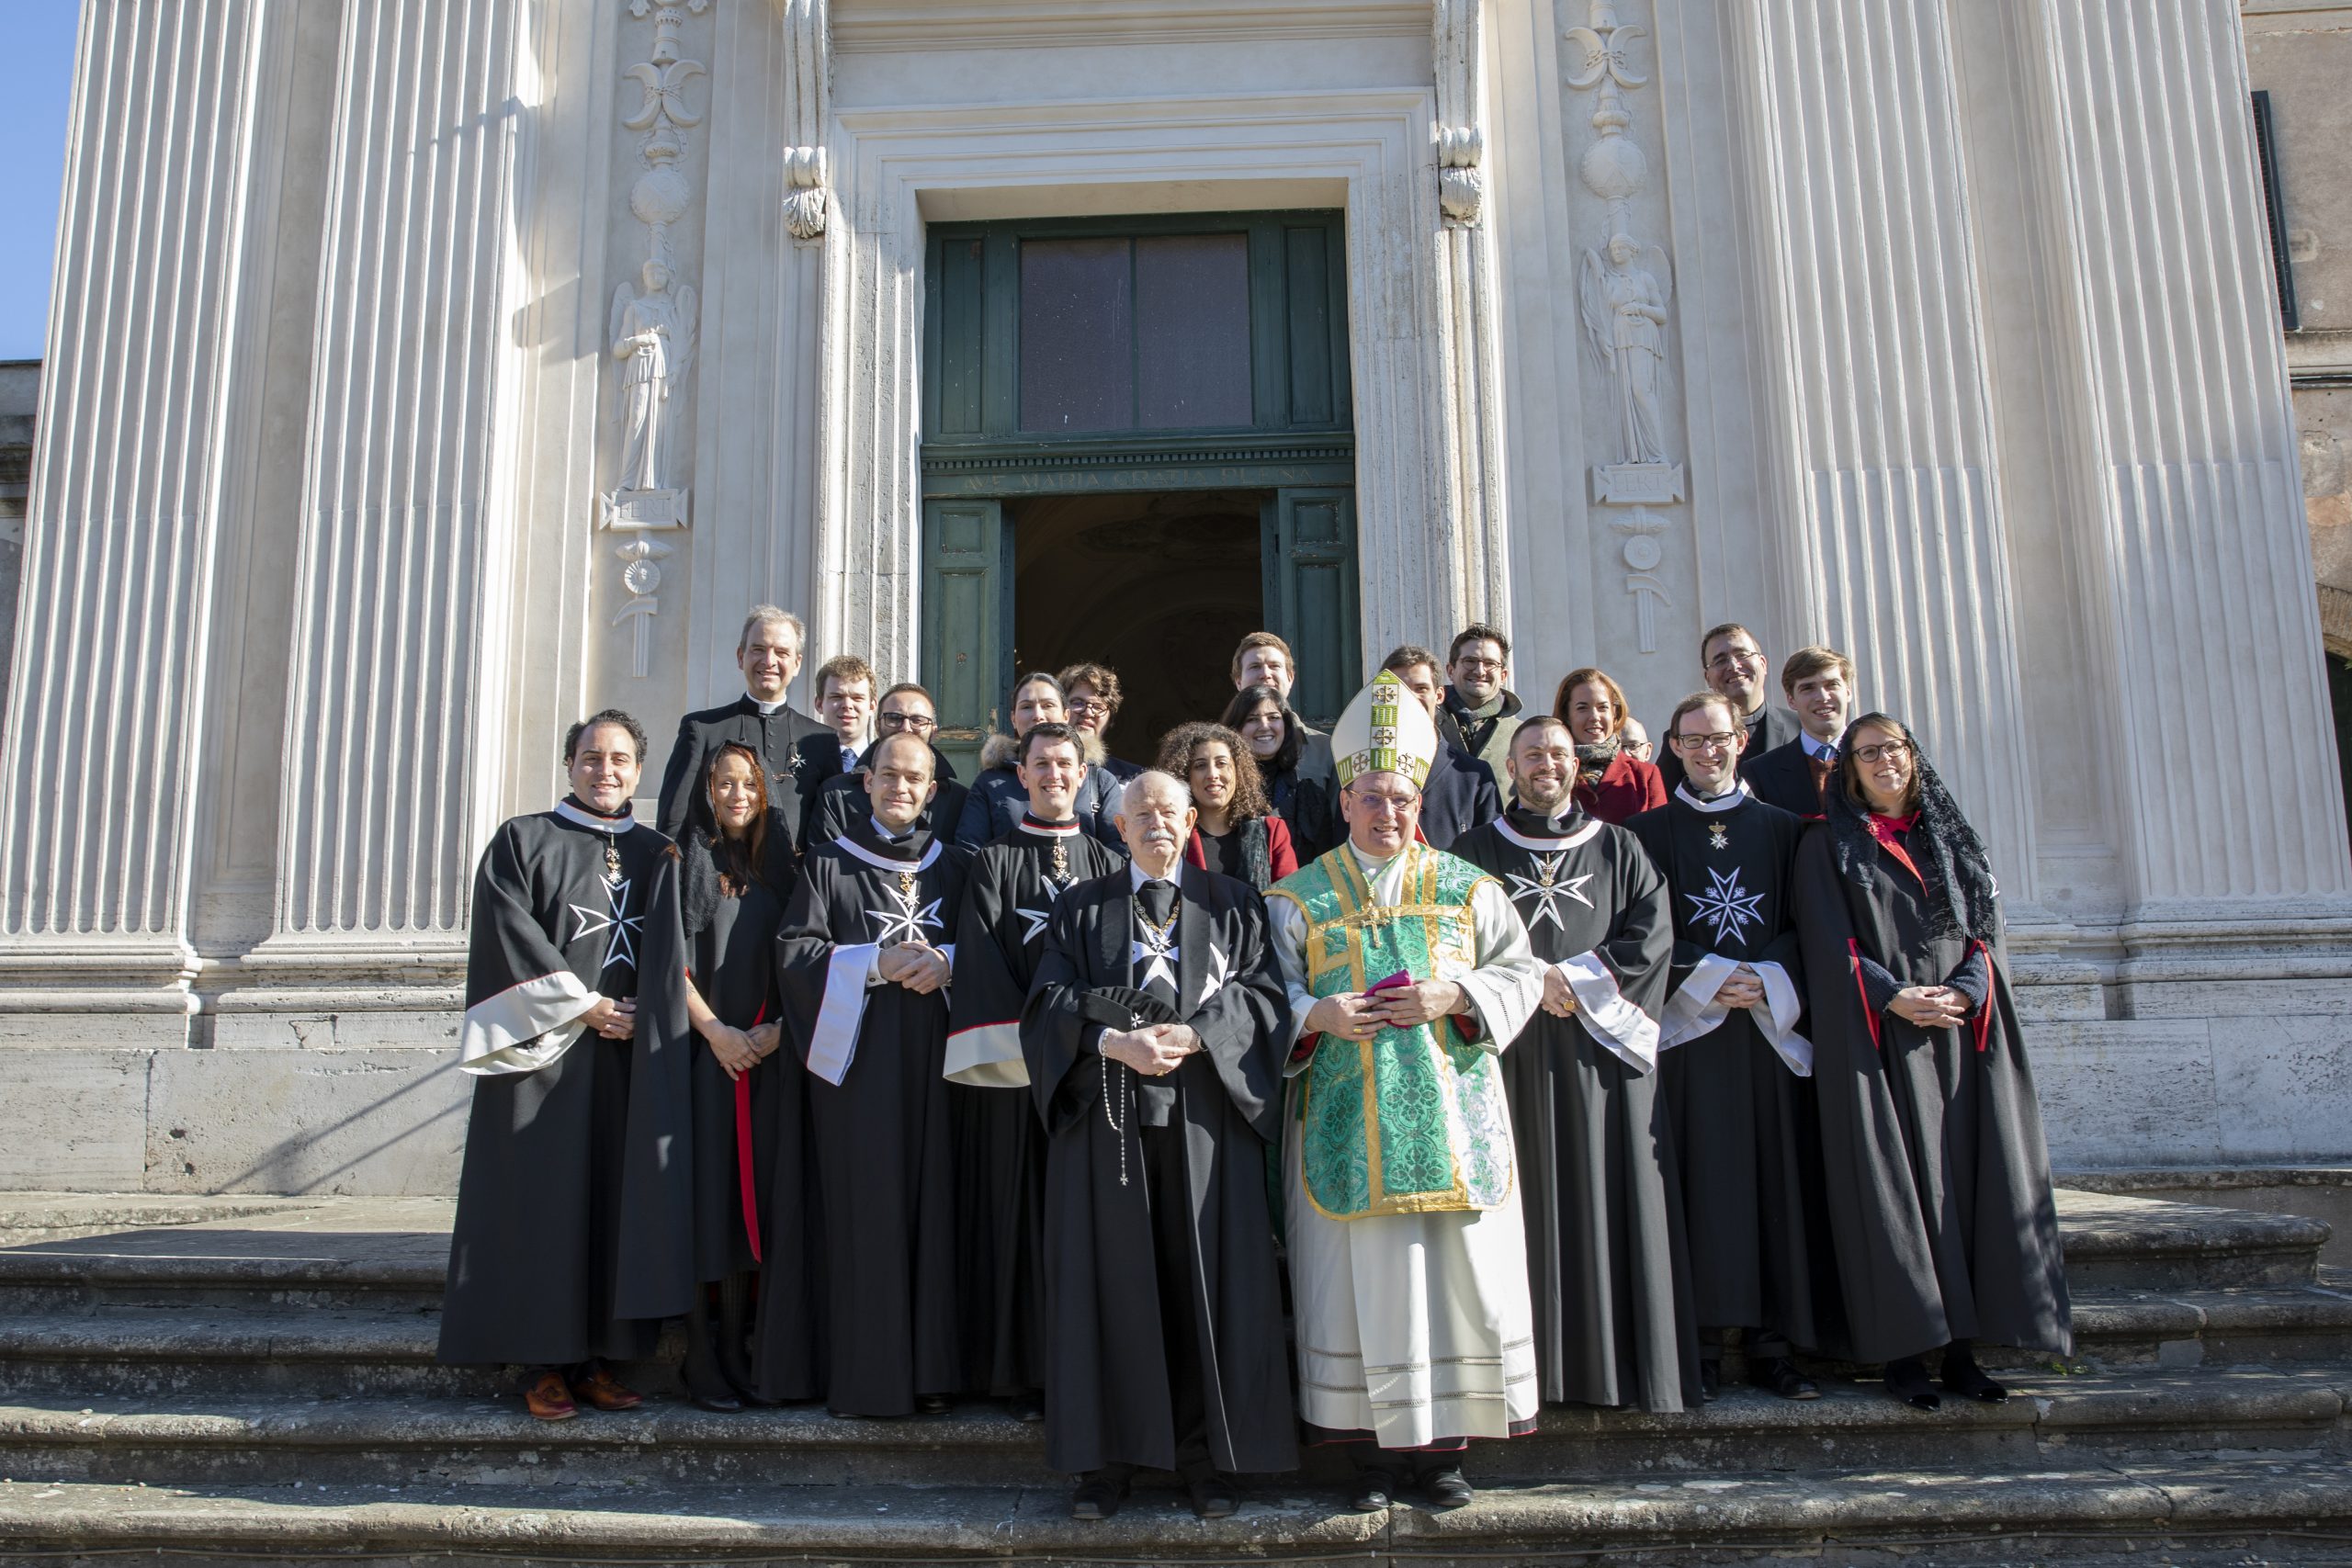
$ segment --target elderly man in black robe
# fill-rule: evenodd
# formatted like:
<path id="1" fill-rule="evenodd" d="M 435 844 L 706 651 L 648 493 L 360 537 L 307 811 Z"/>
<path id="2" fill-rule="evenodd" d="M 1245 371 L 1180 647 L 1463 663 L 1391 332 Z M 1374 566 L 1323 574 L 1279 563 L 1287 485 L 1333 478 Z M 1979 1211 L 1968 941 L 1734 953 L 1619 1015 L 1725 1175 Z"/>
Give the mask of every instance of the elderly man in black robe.
<path id="1" fill-rule="evenodd" d="M 1519 1156 L 1535 1313 L 1536 1360 L 1544 1401 L 1677 1412 L 1700 1391 L 1672 1153 L 1657 1094 L 1657 1044 L 1673 933 L 1664 882 L 1632 833 L 1588 816 L 1573 801 L 1577 765 L 1573 737 L 1556 717 L 1529 717 L 1514 734 L 1507 766 L 1516 802 L 1504 816 L 1455 840 L 1453 853 L 1493 874 L 1509 891 L 1545 971 L 1542 1009 L 1501 1058 Z"/>
<path id="2" fill-rule="evenodd" d="M 1125 785 L 1117 821 L 1133 863 L 1069 889 L 1055 905 L 1021 1030 L 1031 1089 L 1049 1133 L 1045 1240 L 1049 1337 L 1045 1430 L 1049 1464 L 1080 1474 L 1072 1517 L 1096 1520 L 1114 1514 L 1137 1468 L 1178 1471 L 1202 1518 L 1227 1516 L 1239 1506 L 1235 1473 L 1286 1472 L 1296 1461 L 1277 1269 L 1268 1205 L 1267 1147 L 1280 1134 L 1280 1064 L 1289 1015 L 1259 897 L 1247 885 L 1182 862 L 1195 818 L 1185 784 L 1154 770 Z"/>
<path id="3" fill-rule="evenodd" d="M 1008 836 L 977 852 L 967 872 L 965 905 L 958 929 L 946 1059 L 958 1195 L 959 1271 L 963 1295 L 967 1374 L 975 1389 L 1005 1398 L 1017 1419 L 1041 1420 L 1047 1350 L 1042 1259 L 1046 1134 L 1032 1099 L 1019 1026 L 1057 899 L 1072 886 L 1117 871 L 1123 857 L 1087 832 L 1074 812 L 1077 793 L 1087 773 L 1084 738 L 1070 726 L 1041 721 L 1021 737 L 1018 769 L 1030 806 Z"/>
<path id="4" fill-rule="evenodd" d="M 801 618 L 780 607 L 763 604 L 752 607 L 740 634 L 737 660 L 745 683 L 745 694 L 726 705 L 684 715 L 663 773 L 659 794 L 656 827 L 668 838 L 681 842 L 689 826 L 713 831 L 710 808 L 702 786 L 718 749 L 730 742 L 742 745 L 762 758 L 769 775 L 769 797 L 797 832 L 802 795 L 815 781 L 804 779 L 798 743 L 806 737 L 829 733 L 823 722 L 790 705 L 786 694 L 800 669 L 805 638 Z"/>
<path id="5" fill-rule="evenodd" d="M 608 709 L 571 728 L 563 752 L 571 792 L 550 811 L 509 819 L 483 852 L 473 891 L 461 1067 L 475 1079 L 440 1330 L 439 1359 L 458 1364 L 519 1364 L 528 1414 L 549 1422 L 575 1416 L 578 1404 L 613 1412 L 640 1404 L 606 1363 L 650 1357 L 662 1319 L 686 1312 L 694 1295 L 688 1070 L 695 1042 L 688 1024 L 678 855 L 671 842 L 630 813 L 647 738 L 628 714 Z"/>
<path id="6" fill-rule="evenodd" d="M 921 813 L 933 792 L 931 748 L 913 734 L 889 735 L 869 752 L 867 781 L 873 813 L 808 855 L 777 937 L 775 956 L 785 1032 L 806 1070 L 807 1160 L 779 1158 L 760 1327 L 760 1393 L 772 1399 L 823 1398 L 835 1414 L 875 1417 L 945 1412 L 962 1382 L 956 1275 L 953 1180 L 944 1066 L 953 935 L 962 896 L 965 856 L 922 827 Z"/>
<path id="7" fill-rule="evenodd" d="M 1750 1381 L 1788 1399 L 1817 1399 L 1818 1388 L 1797 1369 L 1792 1346 L 1830 1349 L 1841 1340 L 1810 1087 L 1812 1046 L 1799 1032 L 1804 980 L 1790 897 L 1800 818 L 1757 799 L 1738 771 L 1747 734 L 1728 700 L 1712 692 L 1686 697 L 1672 713 L 1667 739 L 1686 771 L 1666 807 L 1635 816 L 1627 823 L 1667 879 L 1674 912 L 1674 954 L 1661 1028 L 1659 1080 L 1679 1164 L 1705 1392 L 1719 1389 L 1724 1342 L 1730 1330 L 1743 1330 Z"/>

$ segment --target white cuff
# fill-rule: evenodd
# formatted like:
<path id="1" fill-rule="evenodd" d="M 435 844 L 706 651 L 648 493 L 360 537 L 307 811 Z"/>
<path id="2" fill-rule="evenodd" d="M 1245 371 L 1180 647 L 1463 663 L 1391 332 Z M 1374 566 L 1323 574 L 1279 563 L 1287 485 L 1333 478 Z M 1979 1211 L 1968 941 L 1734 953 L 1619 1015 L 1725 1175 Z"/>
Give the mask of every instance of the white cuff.
<path id="1" fill-rule="evenodd" d="M 949 1082 L 977 1088 L 1023 1089 L 1029 1086 L 1030 1080 L 1017 1022 L 1006 1021 L 972 1027 L 951 1034 L 947 1040 L 943 1076 Z"/>
<path id="2" fill-rule="evenodd" d="M 873 984 L 880 947 L 876 943 L 836 945 L 829 957 L 825 989 L 811 1039 L 807 1066 L 810 1073 L 837 1087 L 842 1082 L 854 1057 L 869 985 Z"/>
<path id="3" fill-rule="evenodd" d="M 1683 985 L 1668 997 L 1661 1018 L 1658 1046 L 1661 1051 L 1702 1036 L 1718 1028 L 1728 1014 L 1728 1006 L 1717 999 L 1723 984 L 1737 970 L 1738 963 L 1712 952 L 1702 957 Z"/>
<path id="4" fill-rule="evenodd" d="M 1649 1072 L 1656 1065 L 1659 1033 L 1657 1022 L 1622 995 L 1614 976 L 1594 952 L 1588 952 L 1554 965 L 1564 975 L 1577 1000 L 1579 1020 L 1588 1032 L 1637 1071 Z"/>
<path id="5" fill-rule="evenodd" d="M 1802 1013 L 1802 1001 L 1783 965 L 1775 963 L 1756 963 L 1752 964 L 1765 987 L 1766 1002 L 1750 1009 L 1758 1030 L 1795 1077 L 1812 1077 L 1814 1049 L 1812 1043 L 1793 1028 Z"/>
<path id="6" fill-rule="evenodd" d="M 460 1029 L 460 1069 L 475 1076 L 493 1076 L 531 1072 L 550 1064 L 578 1041 L 582 1032 L 571 1027 L 604 999 L 568 971 L 560 971 L 520 983 L 467 1010 Z"/>

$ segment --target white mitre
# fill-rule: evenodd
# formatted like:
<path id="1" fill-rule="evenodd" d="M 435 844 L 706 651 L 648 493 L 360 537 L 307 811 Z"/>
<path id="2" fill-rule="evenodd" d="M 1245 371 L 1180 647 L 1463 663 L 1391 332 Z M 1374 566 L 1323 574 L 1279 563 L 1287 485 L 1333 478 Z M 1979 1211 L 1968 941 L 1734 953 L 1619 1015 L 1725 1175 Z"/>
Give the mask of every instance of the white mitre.
<path id="1" fill-rule="evenodd" d="M 1344 788 L 1359 776 L 1378 772 L 1398 773 L 1418 788 L 1422 784 L 1436 755 L 1441 741 L 1430 714 L 1393 671 L 1384 671 L 1351 701 L 1333 729 L 1331 739 L 1338 782 Z"/>

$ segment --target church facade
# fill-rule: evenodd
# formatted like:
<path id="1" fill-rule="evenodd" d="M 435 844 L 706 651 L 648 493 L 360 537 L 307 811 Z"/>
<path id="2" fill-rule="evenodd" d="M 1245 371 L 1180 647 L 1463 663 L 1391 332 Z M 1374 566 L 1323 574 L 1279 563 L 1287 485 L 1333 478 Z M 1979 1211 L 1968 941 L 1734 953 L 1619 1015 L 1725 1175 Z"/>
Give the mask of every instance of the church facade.
<path id="1" fill-rule="evenodd" d="M 976 744 L 1014 667 L 1102 657 L 1180 717 L 1209 708 L 1238 632 L 1267 625 L 1300 648 L 1306 707 L 1330 713 L 1385 649 L 1487 618 L 1511 629 L 1515 684 L 1536 707 L 1573 664 L 1607 667 L 1653 723 L 1698 680 L 1698 631 L 1737 618 L 1778 658 L 1820 641 L 1856 658 L 1863 703 L 1909 720 L 1994 849 L 2053 1154 L 2063 1167 L 2352 1155 L 2352 881 L 2238 14 L 2228 0 L 645 0 L 88 3 L 84 27 L 0 777 L 0 1092 L 19 1113 L 0 1184 L 111 1190 L 447 1191 L 464 1122 L 453 1047 L 472 862 L 499 819 L 550 803 L 564 727 L 610 703 L 665 738 L 680 712 L 729 698 L 742 611 L 773 600 L 808 616 L 810 664 L 844 651 L 933 687 L 952 739 Z"/>

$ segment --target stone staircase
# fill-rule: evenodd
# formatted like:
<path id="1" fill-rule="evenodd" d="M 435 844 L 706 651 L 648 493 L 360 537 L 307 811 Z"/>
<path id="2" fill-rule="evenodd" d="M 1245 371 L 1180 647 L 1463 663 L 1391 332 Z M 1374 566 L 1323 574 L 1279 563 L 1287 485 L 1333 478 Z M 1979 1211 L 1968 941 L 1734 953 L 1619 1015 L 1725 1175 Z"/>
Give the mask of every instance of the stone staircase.
<path id="1" fill-rule="evenodd" d="M 1534 1437 L 1479 1450 L 1480 1501 L 1457 1514 L 1342 1512 L 1334 1455 L 1315 1452 L 1301 1474 L 1261 1481 L 1237 1518 L 1203 1525 L 1170 1490 L 1143 1489 L 1114 1521 L 1084 1527 L 1066 1518 L 1067 1480 L 1046 1470 L 1036 1432 L 978 1404 L 937 1420 L 840 1421 L 806 1408 L 715 1416 L 660 1396 L 637 1412 L 540 1427 L 500 1379 L 433 1362 L 448 1207 L 435 1200 L 0 1198 L 0 1564 L 124 1554 L 163 1563 L 525 1557 L 539 1562 L 888 1560 L 1623 1562 L 2352 1562 L 2352 1273 L 2319 1265 L 2327 1226 L 2297 1217 L 2069 1192 L 2061 1201 L 2080 1347 L 2066 1367 L 2009 1359 L 2010 1404 L 1919 1414 L 1894 1404 L 1850 1369 L 1826 1369 L 1824 1400 L 1799 1405 L 1735 1386 L 1713 1406 L 1678 1416 L 1549 1410 Z M 628 1372 L 648 1392 L 675 1389 L 665 1367 Z"/>

